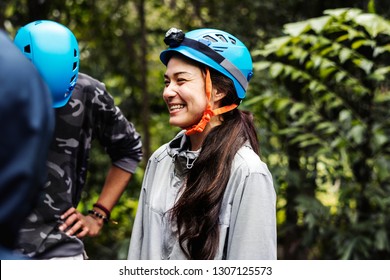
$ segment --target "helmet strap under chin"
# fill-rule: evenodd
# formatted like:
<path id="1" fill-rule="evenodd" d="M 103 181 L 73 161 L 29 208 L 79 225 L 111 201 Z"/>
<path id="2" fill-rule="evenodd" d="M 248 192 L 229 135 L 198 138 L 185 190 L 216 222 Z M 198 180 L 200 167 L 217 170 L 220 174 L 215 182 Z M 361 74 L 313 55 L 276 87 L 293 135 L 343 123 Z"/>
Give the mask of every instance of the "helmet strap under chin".
<path id="1" fill-rule="evenodd" d="M 222 107 L 213 110 L 212 111 L 210 102 L 211 98 L 212 83 L 210 75 L 210 71 L 207 67 L 206 70 L 205 87 L 206 97 L 208 102 L 205 110 L 201 119 L 198 123 L 187 128 L 185 134 L 187 135 L 191 135 L 197 133 L 201 133 L 209 122 L 213 116 L 219 115 L 232 110 L 236 108 L 238 106 L 237 104 L 233 104 Z"/>

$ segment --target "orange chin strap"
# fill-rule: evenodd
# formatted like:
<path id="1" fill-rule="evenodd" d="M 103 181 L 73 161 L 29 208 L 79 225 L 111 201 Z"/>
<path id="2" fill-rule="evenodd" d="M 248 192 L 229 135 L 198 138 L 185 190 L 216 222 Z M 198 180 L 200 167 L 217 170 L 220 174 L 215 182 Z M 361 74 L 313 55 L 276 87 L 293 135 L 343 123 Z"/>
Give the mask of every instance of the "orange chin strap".
<path id="1" fill-rule="evenodd" d="M 186 135 L 190 135 L 203 132 L 204 129 L 211 119 L 211 117 L 225 113 L 234 109 L 238 106 L 237 104 L 233 104 L 212 110 L 210 102 L 211 96 L 212 83 L 209 70 L 210 69 L 206 68 L 206 72 L 205 87 L 206 95 L 208 102 L 206 109 L 204 112 L 202 117 L 198 124 L 186 128 Z"/>

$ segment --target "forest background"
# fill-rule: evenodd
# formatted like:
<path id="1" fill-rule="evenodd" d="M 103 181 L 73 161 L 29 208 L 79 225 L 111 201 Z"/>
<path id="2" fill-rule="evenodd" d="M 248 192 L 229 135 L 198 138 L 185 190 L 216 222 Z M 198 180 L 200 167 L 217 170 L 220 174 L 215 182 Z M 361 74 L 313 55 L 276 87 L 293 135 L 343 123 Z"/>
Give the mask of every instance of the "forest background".
<path id="1" fill-rule="evenodd" d="M 98 237 L 84 239 L 90 259 L 126 259 L 133 221 L 146 162 L 151 153 L 174 136 L 178 131 L 168 125 L 168 115 L 162 97 L 164 67 L 159 60 L 159 54 L 165 47 L 162 39 L 169 27 L 177 27 L 185 31 L 202 27 L 222 29 L 240 38 L 252 52 L 255 70 L 248 94 L 240 108 L 252 111 L 256 119 L 262 158 L 268 165 L 273 177 L 278 196 L 277 210 L 278 228 L 278 259 L 390 259 L 390 123 L 389 119 L 390 25 L 390 6 L 388 0 L 261 0 L 223 0 L 109 0 L 1 0 L 0 5 L 0 28 L 5 29 L 13 39 L 18 28 L 33 20 L 44 19 L 54 20 L 68 26 L 75 34 L 79 42 L 81 63 L 80 70 L 104 82 L 120 108 L 142 135 L 145 157 L 117 206 L 113 210 L 112 217 L 118 224 L 107 224 Z M 86 212 L 96 200 L 109 166 L 109 160 L 98 144 L 93 146 L 87 184 L 78 210 Z"/>

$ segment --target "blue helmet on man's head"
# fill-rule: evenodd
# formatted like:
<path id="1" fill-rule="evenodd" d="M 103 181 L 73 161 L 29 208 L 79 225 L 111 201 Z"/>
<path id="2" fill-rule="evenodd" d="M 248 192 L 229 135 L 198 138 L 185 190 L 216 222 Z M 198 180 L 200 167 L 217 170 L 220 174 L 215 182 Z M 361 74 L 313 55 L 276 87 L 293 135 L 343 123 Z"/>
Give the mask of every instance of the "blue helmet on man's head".
<path id="1" fill-rule="evenodd" d="M 234 84 L 238 98 L 242 99 L 245 98 L 248 83 L 253 75 L 252 59 L 249 51 L 245 45 L 238 39 L 234 36 L 224 31 L 213 29 L 199 29 L 188 32 L 184 34 L 181 30 L 172 27 L 166 34 L 164 41 L 170 47 L 160 54 L 160 60 L 166 65 L 174 52 L 178 52 L 187 57 L 201 63 L 218 71 L 232 80 Z"/>
<path id="2" fill-rule="evenodd" d="M 15 37 L 14 42 L 27 58 L 29 58 L 38 70 L 51 91 L 53 99 L 53 107 L 56 108 L 64 106 L 67 103 L 76 84 L 79 70 L 79 51 L 77 39 L 71 31 L 63 25 L 53 21 L 45 20 L 39 20 L 30 23 L 19 29 Z"/>

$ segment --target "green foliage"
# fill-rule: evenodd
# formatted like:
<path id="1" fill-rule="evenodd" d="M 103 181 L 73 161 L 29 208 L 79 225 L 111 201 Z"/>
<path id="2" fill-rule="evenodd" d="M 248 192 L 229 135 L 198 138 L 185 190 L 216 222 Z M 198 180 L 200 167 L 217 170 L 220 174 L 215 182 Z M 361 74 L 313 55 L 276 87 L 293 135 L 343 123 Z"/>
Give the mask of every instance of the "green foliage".
<path id="1" fill-rule="evenodd" d="M 287 218 L 280 226 L 280 231 L 286 235 L 279 236 L 282 244 L 287 240 L 290 232 L 299 233 L 300 240 L 293 253 L 290 244 L 284 246 L 286 259 L 301 256 L 303 249 L 305 257 L 314 258 L 349 259 L 388 259 L 390 255 L 389 236 L 390 216 L 390 188 L 388 176 L 390 170 L 389 107 L 390 22 L 378 15 L 365 13 L 358 9 L 344 8 L 325 11 L 323 16 L 285 25 L 283 37 L 274 38 L 263 48 L 254 53 L 262 59 L 254 65 L 258 72 L 266 70 L 275 83 L 281 83 L 282 88 L 276 86 L 251 103 L 267 121 L 271 131 L 278 135 L 279 145 L 286 156 L 288 164 L 282 165 L 295 175 L 292 179 L 286 178 L 287 183 L 280 192 L 287 203 L 281 205 L 279 211 L 286 212 Z"/>
<path id="2" fill-rule="evenodd" d="M 324 10 L 339 7 L 353 7 L 364 9 L 370 2 L 370 12 L 376 11 L 380 15 L 390 17 L 390 9 L 387 1 L 351 0 L 280 0 L 276 1 L 228 0 L 221 1 L 191 0 L 93 0 L 5 0 L 0 2 L 0 25 L 13 36 L 19 27 L 33 20 L 50 19 L 63 23 L 73 30 L 78 38 L 81 52 L 81 70 L 103 81 L 128 119 L 132 121 L 142 135 L 145 144 L 152 151 L 172 138 L 178 130 L 169 126 L 167 111 L 161 97 L 164 67 L 159 60 L 159 52 L 166 47 L 162 40 L 164 34 L 172 25 L 186 30 L 202 27 L 213 27 L 229 31 L 247 44 L 250 50 L 261 50 L 261 56 L 254 52 L 257 70 L 249 88 L 248 97 L 239 108 L 253 110 L 256 116 L 262 156 L 269 166 L 274 178 L 278 193 L 278 233 L 280 252 L 279 258 L 352 258 L 366 255 L 367 243 L 379 251 L 370 250 L 367 258 L 379 258 L 388 255 L 388 225 L 389 160 L 388 81 L 389 65 L 388 22 L 381 17 L 356 10 L 333 10 L 323 14 Z M 109 224 L 97 238 L 85 238 L 86 249 L 91 259 L 126 259 L 133 220 L 146 161 L 146 157 L 111 215 L 119 225 Z M 98 198 L 110 161 L 94 142 L 87 184 L 78 210 L 86 212 Z M 358 170 L 369 170 L 368 183 L 356 177 Z M 361 210 L 361 196 L 365 197 L 369 205 L 377 212 Z M 285 26 L 285 36 L 276 38 L 264 48 L 270 37 L 282 36 L 282 26 L 290 22 L 297 22 Z M 375 223 L 364 229 L 362 220 Z M 371 153 L 362 164 L 368 148 Z M 151 110 L 147 115 L 143 111 L 146 106 Z M 150 143 L 145 141 L 150 132 Z M 145 76 L 147 88 L 142 84 Z M 145 23 L 145 34 L 141 29 Z M 149 103 L 144 102 L 147 95 Z"/>

